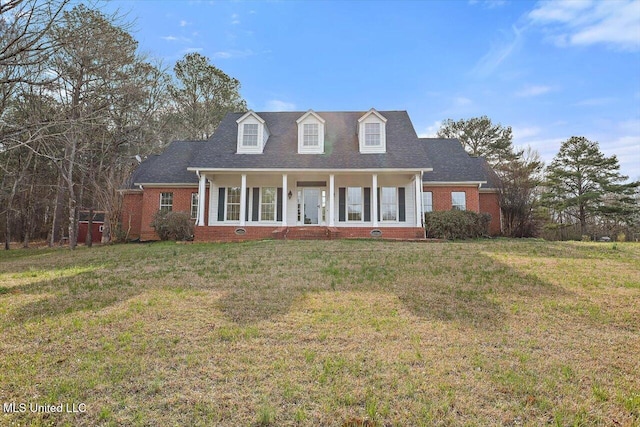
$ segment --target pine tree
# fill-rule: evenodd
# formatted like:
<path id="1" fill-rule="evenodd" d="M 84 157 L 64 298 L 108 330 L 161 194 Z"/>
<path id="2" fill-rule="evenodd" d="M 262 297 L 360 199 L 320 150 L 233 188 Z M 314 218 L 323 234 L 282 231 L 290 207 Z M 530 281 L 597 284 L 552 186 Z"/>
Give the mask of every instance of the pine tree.
<path id="1" fill-rule="evenodd" d="M 577 219 L 580 225 L 581 235 L 587 234 L 587 226 L 588 220 L 602 214 L 609 214 L 612 205 L 605 203 L 605 197 L 616 200 L 617 206 L 614 210 L 617 214 L 628 215 L 635 206 L 635 199 L 627 196 L 629 192 L 633 192 L 640 184 L 640 182 L 620 184 L 629 178 L 619 173 L 619 164 L 616 156 L 607 157 L 600 151 L 598 143 L 589 140 L 584 137 L 573 137 L 562 143 L 559 151 L 547 169 L 546 185 L 547 190 L 543 196 L 544 203 L 559 212 L 563 212 Z"/>

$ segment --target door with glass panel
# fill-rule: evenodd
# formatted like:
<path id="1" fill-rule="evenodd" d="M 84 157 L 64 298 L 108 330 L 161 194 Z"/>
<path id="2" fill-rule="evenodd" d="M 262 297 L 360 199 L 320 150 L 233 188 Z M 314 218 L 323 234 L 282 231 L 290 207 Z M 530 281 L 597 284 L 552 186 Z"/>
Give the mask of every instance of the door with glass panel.
<path id="1" fill-rule="evenodd" d="M 304 188 L 302 191 L 302 202 L 301 200 L 303 218 L 301 218 L 303 225 L 316 225 L 325 223 L 326 209 L 326 191 L 318 188 Z"/>

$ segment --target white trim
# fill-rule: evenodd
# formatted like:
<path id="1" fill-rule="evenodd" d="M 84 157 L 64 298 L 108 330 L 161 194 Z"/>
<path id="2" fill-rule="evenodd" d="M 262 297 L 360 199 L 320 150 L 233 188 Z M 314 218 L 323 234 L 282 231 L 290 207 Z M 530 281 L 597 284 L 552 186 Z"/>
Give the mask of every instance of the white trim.
<path id="1" fill-rule="evenodd" d="M 378 119 L 384 123 L 386 123 L 387 119 L 374 108 L 371 108 L 371 109 L 358 119 L 358 123 L 360 123 L 373 114 L 373 115 L 377 116 Z"/>
<path id="2" fill-rule="evenodd" d="M 496 194 L 498 194 L 499 190 L 500 189 L 494 188 L 480 188 L 479 191 L 479 193 Z"/>
<path id="3" fill-rule="evenodd" d="M 200 183 L 145 183 L 134 183 L 134 185 L 150 187 L 151 188 L 198 188 L 199 184 Z M 144 191 L 142 189 L 135 191 Z"/>
<path id="4" fill-rule="evenodd" d="M 208 168 L 188 167 L 187 171 L 216 172 L 232 172 L 236 173 L 247 172 L 263 172 L 286 173 L 334 173 L 357 172 L 363 173 L 400 172 L 408 172 L 412 173 L 427 172 L 434 170 L 431 168 L 422 169 L 410 168 L 383 168 L 343 169 L 327 169 L 295 168 Z M 473 182 L 473 184 L 486 183 L 484 182 Z"/>
<path id="5" fill-rule="evenodd" d="M 269 134 L 265 121 L 254 112 L 251 110 L 235 121 L 237 124 L 237 130 L 236 153 L 241 154 L 261 154 L 268 138 Z M 247 124 L 253 124 L 257 126 L 256 146 L 244 146 L 244 126 Z"/>
<path id="6" fill-rule="evenodd" d="M 334 228 L 335 224 L 335 175 L 330 173 L 329 178 L 329 226 Z"/>
<path id="7" fill-rule="evenodd" d="M 387 119 L 374 109 L 372 108 L 360 118 L 358 120 L 358 129 L 359 151 L 361 154 L 382 153 L 386 153 L 386 125 Z M 367 124 L 371 124 L 375 123 L 379 125 L 379 129 L 380 145 L 366 145 L 366 128 Z"/>
<path id="8" fill-rule="evenodd" d="M 197 218 L 197 225 L 201 226 L 205 226 L 204 218 L 205 204 L 206 182 L 206 177 L 204 173 L 201 173 L 199 179 L 198 195 Z"/>
<path id="9" fill-rule="evenodd" d="M 380 203 L 380 222 L 384 224 L 391 223 L 395 223 L 399 222 L 399 194 L 397 186 L 384 186 L 380 188 L 380 194 L 381 198 Z M 384 211 L 383 206 L 384 208 L 383 197 L 383 188 L 389 188 L 395 190 L 395 219 L 391 220 L 385 220 L 383 215 Z M 406 205 L 406 194 L 405 196 L 405 207 Z M 377 212 L 377 204 L 375 209 Z M 378 226 L 375 223 L 374 226 Z M 405 214 L 406 216 L 406 211 Z"/>
<path id="10" fill-rule="evenodd" d="M 238 119 L 236 121 L 237 124 L 239 124 L 247 118 L 251 116 L 255 118 L 257 120 L 262 124 L 264 125 L 265 124 L 265 120 L 263 119 L 256 113 L 252 110 L 250 110 Z"/>
<path id="11" fill-rule="evenodd" d="M 283 187 L 282 194 L 282 226 L 287 226 L 287 219 L 288 197 L 288 178 L 287 174 L 282 174 L 282 189 Z M 277 222 L 277 193 L 276 196 L 276 210 L 275 215 L 276 213 L 275 219 Z"/>
<path id="12" fill-rule="evenodd" d="M 486 181 L 453 181 L 449 182 L 445 181 L 422 181 L 423 185 L 432 186 L 443 186 L 460 185 L 464 186 L 479 185 L 487 183 Z"/>
<path id="13" fill-rule="evenodd" d="M 364 187 L 354 186 L 346 186 L 345 189 L 345 223 L 356 223 L 367 224 L 364 220 L 364 206 L 365 208 L 364 199 Z M 360 213 L 361 217 L 359 220 L 349 220 L 349 188 L 360 189 L 360 205 L 361 209 Z"/>
<path id="14" fill-rule="evenodd" d="M 258 222 L 269 223 L 277 223 L 277 208 L 278 204 L 277 191 L 277 187 L 271 186 L 265 186 L 259 187 L 258 208 Z M 263 206 L 263 191 L 268 188 L 273 189 L 275 193 L 272 205 L 273 205 L 273 214 L 274 220 L 262 220 Z M 255 209 L 252 205 L 251 210 Z M 251 221 L 251 214 L 250 219 Z"/>
<path id="15" fill-rule="evenodd" d="M 214 224 L 215 220 L 217 220 L 217 216 L 212 207 L 214 206 L 213 200 L 216 195 L 215 191 L 219 191 L 216 187 L 214 192 L 214 185 L 213 180 L 209 179 L 208 178 L 209 184 L 209 202 L 208 200 L 209 209 L 207 223 L 210 226 Z M 217 209 L 217 204 L 216 207 Z"/>
<path id="16" fill-rule="evenodd" d="M 377 194 L 378 193 L 377 189 L 378 187 L 377 174 L 372 174 L 372 193 L 370 210 L 373 212 L 372 219 L 372 224 L 374 227 L 378 227 L 378 211 L 377 207 L 378 203 Z M 396 219 L 397 217 L 397 212 L 396 213 Z M 396 197 L 397 200 L 397 194 Z M 397 210 L 397 206 L 396 209 Z"/>
<path id="17" fill-rule="evenodd" d="M 414 193 L 415 199 L 415 203 L 416 221 L 415 219 L 416 226 L 422 226 L 422 220 L 423 216 L 422 209 L 422 177 L 419 172 L 415 177 L 415 183 L 414 187 L 415 189 Z"/>
<path id="18" fill-rule="evenodd" d="M 299 124 L 310 115 L 314 116 L 321 124 L 325 124 L 325 120 L 317 113 L 311 109 L 304 114 L 299 118 L 296 121 L 297 124 Z"/>
<path id="19" fill-rule="evenodd" d="M 246 226 L 246 213 L 247 215 L 246 209 L 247 191 L 246 187 L 247 183 L 247 175 L 242 173 L 241 178 L 241 182 L 240 205 L 240 226 Z"/>

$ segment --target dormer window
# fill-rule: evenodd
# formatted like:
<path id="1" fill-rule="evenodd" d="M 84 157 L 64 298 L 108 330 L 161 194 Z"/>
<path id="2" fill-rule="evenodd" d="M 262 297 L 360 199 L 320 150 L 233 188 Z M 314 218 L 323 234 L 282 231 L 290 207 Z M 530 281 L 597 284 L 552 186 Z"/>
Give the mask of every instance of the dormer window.
<path id="1" fill-rule="evenodd" d="M 304 123 L 303 126 L 303 147 L 316 147 L 319 145 L 318 132 L 318 123 Z"/>
<path id="2" fill-rule="evenodd" d="M 324 151 L 324 130 L 325 120 L 316 113 L 310 110 L 302 116 L 296 121 L 298 125 L 298 153 L 303 154 L 322 154 Z"/>
<path id="3" fill-rule="evenodd" d="M 269 133 L 264 120 L 253 111 L 250 111 L 236 121 L 238 124 L 237 153 L 242 154 L 257 154 L 262 153 L 265 145 L 269 136 Z"/>
<path id="4" fill-rule="evenodd" d="M 244 126 L 243 140 L 242 145 L 246 147 L 256 147 L 258 144 L 258 124 L 245 123 Z"/>
<path id="5" fill-rule="evenodd" d="M 380 123 L 365 123 L 365 146 L 372 147 L 379 147 L 381 144 Z"/>
<path id="6" fill-rule="evenodd" d="M 371 109 L 358 120 L 358 136 L 360 153 L 386 153 L 386 125 L 387 119 L 374 109 Z"/>

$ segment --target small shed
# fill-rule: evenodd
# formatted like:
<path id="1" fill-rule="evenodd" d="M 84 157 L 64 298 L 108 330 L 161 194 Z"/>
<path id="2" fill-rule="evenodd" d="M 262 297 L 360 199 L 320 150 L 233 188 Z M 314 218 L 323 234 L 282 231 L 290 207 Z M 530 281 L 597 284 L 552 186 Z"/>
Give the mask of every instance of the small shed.
<path id="1" fill-rule="evenodd" d="M 101 242 L 105 219 L 105 211 L 93 211 L 92 226 L 92 242 Z M 90 211 L 86 210 L 79 211 L 78 243 L 85 243 L 87 237 Z"/>

